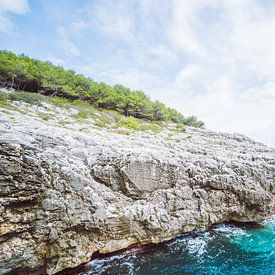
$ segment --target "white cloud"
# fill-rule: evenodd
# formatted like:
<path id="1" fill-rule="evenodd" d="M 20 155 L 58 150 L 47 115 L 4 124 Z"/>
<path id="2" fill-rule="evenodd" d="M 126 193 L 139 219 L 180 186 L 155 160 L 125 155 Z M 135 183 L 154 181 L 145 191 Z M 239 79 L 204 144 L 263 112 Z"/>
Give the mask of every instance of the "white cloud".
<path id="1" fill-rule="evenodd" d="M 178 57 L 176 53 L 165 45 L 164 44 L 160 44 L 155 47 L 149 48 L 146 54 L 151 56 L 152 62 L 157 61 L 157 65 L 162 64 L 160 65 L 166 64 L 166 66 L 169 65 L 176 65 L 174 64 L 178 62 Z"/>
<path id="2" fill-rule="evenodd" d="M 91 1 L 86 8 L 88 18 L 85 24 L 76 24 L 73 29 L 90 28 L 106 40 L 113 51 L 112 56 L 98 58 L 96 63 L 82 65 L 80 69 L 83 73 L 87 72 L 93 78 L 111 83 L 119 82 L 132 88 L 145 90 L 154 98 L 158 98 L 188 115 L 193 114 L 206 122 L 207 127 L 215 130 L 241 132 L 275 147 L 274 128 L 275 108 L 274 104 L 275 100 L 275 2 L 255 0 L 195 0 L 191 1 L 175 0 L 107 1 Z M 78 50 L 74 46 L 70 37 L 64 34 L 64 45 L 71 54 L 78 54 Z"/>
<path id="3" fill-rule="evenodd" d="M 206 8 L 216 8 L 216 0 L 196 0 L 190 1 L 172 0 L 171 3 L 171 11 L 172 15 L 170 19 L 170 23 L 168 26 L 168 36 L 173 44 L 176 50 L 185 50 L 188 54 L 200 57 L 205 57 L 207 53 L 204 43 L 201 43 L 201 39 L 205 31 L 201 28 L 210 28 L 210 26 L 206 26 L 202 25 L 200 20 L 201 12 Z"/>
<path id="4" fill-rule="evenodd" d="M 63 49 L 64 53 L 68 56 L 78 56 L 80 53 L 77 47 L 73 42 L 70 36 L 70 31 L 62 27 L 58 29 L 58 31 L 60 38 L 58 42 L 59 47 L 62 49 Z"/>
<path id="5" fill-rule="evenodd" d="M 201 69 L 198 65 L 194 64 L 190 64 L 192 65 L 187 65 L 187 66 L 180 70 L 176 76 L 176 83 L 178 83 L 180 85 L 185 83 L 188 81 L 194 81 L 194 78 L 198 76 L 198 75 L 201 71 Z"/>
<path id="6" fill-rule="evenodd" d="M 1 11 L 10 12 L 21 14 L 26 12 L 29 11 L 29 7 L 28 2 L 27 0 L 0 0 L 0 9 Z"/>
<path id="7" fill-rule="evenodd" d="M 89 11 L 91 23 L 94 26 L 102 33 L 115 38 L 126 40 L 131 40 L 135 37 L 133 36 L 134 26 L 134 15 L 130 6 L 130 2 L 125 0 L 115 1 L 109 1 L 103 0 L 101 1 L 91 1 L 90 5 L 87 6 L 87 10 Z"/>
<path id="8" fill-rule="evenodd" d="M 9 18 L 9 13 L 22 14 L 29 12 L 29 8 L 28 1 L 26 0 L 0 0 L 0 32 L 5 32 L 7 33 L 13 30 L 13 25 L 10 19 Z"/>
<path id="9" fill-rule="evenodd" d="M 70 31 L 74 34 L 78 35 L 79 33 L 87 27 L 87 23 L 83 21 L 80 20 L 80 21 L 73 22 L 70 27 Z"/>
<path id="10" fill-rule="evenodd" d="M 174 102 L 174 105 L 180 108 L 185 113 L 190 114 L 194 113 L 207 122 L 207 127 L 216 131 L 239 132 L 243 133 L 258 140 L 274 146 L 275 130 L 274 112 L 275 107 L 274 84 L 255 88 L 251 91 L 247 90 L 245 94 L 235 95 L 232 90 L 241 91 L 230 79 L 224 78 L 212 84 L 206 93 L 197 94 L 189 98 L 183 96 Z"/>
<path id="11" fill-rule="evenodd" d="M 8 31 L 12 30 L 12 24 L 11 22 L 6 15 L 5 15 L 0 12 L 0 32 L 10 32 Z"/>
<path id="12" fill-rule="evenodd" d="M 157 40 L 157 28 L 151 33 L 145 33 L 149 30 L 145 27 L 142 35 L 138 32 L 142 27 L 134 32 L 139 48 L 134 45 L 124 56 L 131 57 L 129 65 L 132 73 L 125 67 L 125 59 L 121 67 L 118 61 L 108 63 L 120 68 L 119 70 L 106 69 L 106 79 L 114 77 L 114 70 L 122 83 L 134 88 L 138 84 L 153 95 L 182 111 L 185 114 L 194 114 L 205 121 L 208 127 L 215 130 L 235 132 L 241 132 L 275 147 L 274 130 L 275 102 L 275 33 L 274 6 L 263 6 L 260 1 L 228 1 L 207 0 L 183 1 L 174 0 L 169 7 L 163 6 L 166 10 L 166 16 L 162 20 L 167 23 L 169 17 L 170 21 L 166 26 L 160 22 L 162 27 L 163 37 L 168 38 L 160 45 L 152 45 L 152 37 Z M 171 67 L 168 61 L 172 55 L 176 58 L 173 61 L 175 72 L 171 72 L 171 79 L 167 78 L 155 69 L 154 63 L 161 67 Z M 147 5 L 144 13 L 152 15 Z M 149 6 L 154 10 L 160 7 Z M 180 67 L 178 60 L 183 60 Z"/>
<path id="13" fill-rule="evenodd" d="M 117 84 L 122 84 L 127 87 L 131 87 L 131 89 L 140 90 L 146 91 L 148 94 L 147 87 L 154 87 L 154 89 L 151 89 L 151 95 L 153 99 L 159 98 L 158 93 L 159 89 L 167 84 L 163 81 L 162 81 L 156 76 L 150 74 L 144 73 L 138 70 L 133 68 L 128 68 L 126 71 L 122 68 L 114 68 L 111 64 L 110 66 L 103 64 L 95 64 L 92 66 L 79 66 L 76 68 L 78 72 L 82 73 L 98 81 L 102 81 L 108 83 L 112 85 Z M 156 93 L 153 92 L 156 91 Z"/>
<path id="14" fill-rule="evenodd" d="M 274 131 L 275 127 L 274 121 L 275 113 L 275 47 L 275 33 L 274 6 L 264 6 L 258 1 L 244 1 L 195 1 L 188 7 L 189 3 L 183 1 L 174 3 L 175 14 L 169 31 L 172 35 L 172 40 L 176 49 L 181 48 L 192 55 L 189 61 L 189 65 L 180 69 L 175 79 L 177 84 L 174 95 L 182 100 L 176 100 L 175 105 L 183 112 L 194 113 L 207 122 L 208 127 L 216 130 L 241 132 L 275 147 Z M 203 10 L 208 8 L 208 14 L 217 10 L 218 18 L 209 18 L 203 21 L 202 14 Z M 189 96 L 188 89 L 196 92 Z M 175 29 L 178 35 L 173 36 Z M 189 12 L 188 17 L 185 12 Z"/>
<path id="15" fill-rule="evenodd" d="M 79 56 L 80 54 L 78 47 L 77 47 L 73 41 L 74 38 L 77 37 L 81 36 L 81 32 L 89 25 L 87 23 L 81 20 L 73 22 L 72 22 L 69 27 L 65 28 L 66 27 L 59 27 L 58 30 L 59 37 L 58 44 L 60 48 L 64 50 L 64 53 L 68 56 Z"/>

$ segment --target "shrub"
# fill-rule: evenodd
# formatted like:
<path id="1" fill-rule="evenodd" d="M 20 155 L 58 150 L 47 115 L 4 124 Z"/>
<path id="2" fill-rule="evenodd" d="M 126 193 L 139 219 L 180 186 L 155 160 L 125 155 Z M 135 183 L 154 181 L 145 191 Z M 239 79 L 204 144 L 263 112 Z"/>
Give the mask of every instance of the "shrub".
<path id="1" fill-rule="evenodd" d="M 184 124 L 190 126 L 197 127 L 201 128 L 204 127 L 204 122 L 203 122 L 199 120 L 194 116 L 188 116 L 190 117 L 186 117 L 184 120 Z"/>
<path id="2" fill-rule="evenodd" d="M 99 113 L 101 114 L 93 115 L 93 117 L 101 122 L 106 124 L 110 124 L 114 122 L 114 120 L 109 116 L 107 115 L 109 114 Z"/>
<path id="3" fill-rule="evenodd" d="M 131 133 L 127 130 L 121 129 L 119 129 L 115 131 L 115 133 L 123 135 L 130 135 Z"/>
<path id="4" fill-rule="evenodd" d="M 91 104 L 94 108 L 103 108 L 106 110 L 113 110 L 128 117 L 131 116 L 140 119 L 145 119 L 153 121 L 162 121 L 180 123 L 197 127 L 203 127 L 203 122 L 199 121 L 194 117 L 184 118 L 183 115 L 174 109 L 168 108 L 165 104 L 158 101 L 154 101 L 141 90 L 132 90 L 119 84 L 112 86 L 102 82 L 97 82 L 89 78 L 77 73 L 72 70 L 67 70 L 60 66 L 56 66 L 49 62 L 45 62 L 35 59 L 30 58 L 23 54 L 19 55 L 6 51 L 0 51 L 0 75 L 3 80 L 9 82 L 12 77 L 18 80 L 9 84 L 16 88 L 36 92 L 42 90 L 50 92 L 49 94 L 56 95 L 63 95 L 70 99 L 79 99 L 75 101 L 71 101 L 59 98 L 51 100 L 56 105 L 61 106 L 67 103 L 87 107 Z M 30 103 L 39 104 L 40 99 L 36 100 L 33 93 L 25 96 L 23 93 L 19 96 L 13 96 L 14 100 L 20 100 Z M 128 120 L 124 121 L 125 127 L 129 127 L 135 130 L 139 128 L 138 123 Z M 87 100 L 87 102 L 82 101 Z"/>
<path id="5" fill-rule="evenodd" d="M 121 126 L 137 131 L 141 130 L 140 129 L 140 125 L 138 121 L 133 117 L 125 117 L 127 118 L 123 118 L 120 122 Z"/>
<path id="6" fill-rule="evenodd" d="M 174 132 L 181 133 L 184 133 L 186 131 L 185 126 L 181 124 L 177 124 L 174 128 L 170 129 Z"/>
<path id="7" fill-rule="evenodd" d="M 152 124 L 147 123 L 149 124 L 142 124 L 140 127 L 141 131 L 151 131 L 155 133 L 157 133 L 161 132 L 162 128 L 162 127 L 156 124 L 150 123 Z"/>
<path id="8" fill-rule="evenodd" d="M 52 103 L 57 106 L 59 107 L 63 107 L 63 105 L 67 104 L 71 103 L 69 102 L 72 102 L 67 99 L 59 97 L 55 97 L 51 99 L 51 103 Z"/>
<path id="9" fill-rule="evenodd" d="M 47 101 L 47 97 L 43 96 L 44 95 L 39 94 L 24 92 L 16 92 L 8 94 L 10 100 L 13 101 L 20 101 L 25 102 L 30 104 L 41 105 L 41 102 L 46 101 Z"/>
<path id="10" fill-rule="evenodd" d="M 94 125 L 100 128 L 106 128 L 107 126 L 105 123 L 101 122 L 96 122 Z"/>
<path id="11" fill-rule="evenodd" d="M 14 109 L 16 108 L 12 106 L 8 100 L 8 94 L 7 94 L 4 92 L 0 92 L 0 107 L 5 108 L 11 109 L 15 108 Z"/>
<path id="12" fill-rule="evenodd" d="M 90 112 L 86 110 L 82 110 L 78 111 L 78 113 L 72 116 L 76 119 L 86 119 L 90 116 Z"/>
<path id="13" fill-rule="evenodd" d="M 0 102 L 2 102 L 2 103 L 7 101 L 8 99 L 8 94 L 4 92 L 1 92 L 0 90 Z"/>
<path id="14" fill-rule="evenodd" d="M 67 102 L 73 105 L 78 106 L 79 106 L 87 108 L 91 108 L 92 106 L 88 103 L 84 101 L 78 100 L 71 100 L 73 101 L 69 101 Z"/>
<path id="15" fill-rule="evenodd" d="M 45 113 L 38 113 L 38 116 L 42 119 L 46 121 L 50 121 L 49 120 L 53 119 L 53 115 L 52 115 Z"/>

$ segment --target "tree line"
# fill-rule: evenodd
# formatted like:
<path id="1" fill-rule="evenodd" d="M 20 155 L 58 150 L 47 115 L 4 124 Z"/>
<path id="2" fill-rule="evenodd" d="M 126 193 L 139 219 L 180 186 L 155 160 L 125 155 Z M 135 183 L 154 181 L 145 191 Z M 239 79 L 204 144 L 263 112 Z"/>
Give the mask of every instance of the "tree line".
<path id="1" fill-rule="evenodd" d="M 33 92 L 39 92 L 44 91 L 44 93 L 74 99 L 78 99 L 88 101 L 93 107 L 114 110 L 126 116 L 132 116 L 137 118 L 146 119 L 154 121 L 169 121 L 202 128 L 205 124 L 194 116 L 185 117 L 175 109 L 167 107 L 163 102 L 151 100 L 142 90 L 132 90 L 119 84 L 112 86 L 102 82 L 97 82 L 92 79 L 79 74 L 72 70 L 66 70 L 61 66 L 57 66 L 46 60 L 46 62 L 31 58 L 23 54 L 17 55 L 11 52 L 5 51 L 0 51 L 0 79 L 1 83 L 13 83 L 18 89 Z"/>

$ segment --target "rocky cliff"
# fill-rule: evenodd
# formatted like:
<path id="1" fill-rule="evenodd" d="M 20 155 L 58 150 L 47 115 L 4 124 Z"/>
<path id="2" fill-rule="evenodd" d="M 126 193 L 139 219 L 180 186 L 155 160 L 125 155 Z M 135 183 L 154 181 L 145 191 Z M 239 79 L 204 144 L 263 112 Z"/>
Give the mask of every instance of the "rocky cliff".
<path id="1" fill-rule="evenodd" d="M 160 133 L 144 132 L 133 132 L 122 135 L 104 128 L 97 127 L 93 119 L 75 120 L 71 119 L 76 107 L 58 108 L 45 103 L 40 106 L 16 102 L 8 106 L 0 107 L 0 260 L 0 274 L 5 274 L 12 270 L 33 269 L 40 268 L 49 274 L 55 273 L 65 268 L 74 267 L 89 260 L 95 251 L 106 253 L 125 248 L 132 244 L 158 243 L 172 238 L 181 233 L 196 229 L 201 230 L 215 223 L 231 220 L 244 222 L 249 221 L 259 221 L 269 215 L 274 206 L 275 164 L 275 150 L 239 134 L 216 133 L 203 129 L 187 128 L 185 133 L 174 132 L 169 124 Z M 41 112 L 53 116 L 49 119 L 41 118 Z"/>

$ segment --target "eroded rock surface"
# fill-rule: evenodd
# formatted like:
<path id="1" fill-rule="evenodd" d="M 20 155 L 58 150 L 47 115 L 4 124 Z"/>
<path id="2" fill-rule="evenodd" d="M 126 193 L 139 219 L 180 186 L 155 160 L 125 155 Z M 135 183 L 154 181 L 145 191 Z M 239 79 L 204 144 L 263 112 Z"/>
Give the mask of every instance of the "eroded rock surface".
<path id="1" fill-rule="evenodd" d="M 86 122 L 80 122 L 63 127 L 55 121 L 44 121 L 33 115 L 13 112 L 9 114 L 2 112 L 1 117 L 0 132 L 13 138 L 12 142 L 3 140 L 0 144 L 0 274 L 4 274 L 17 268 L 44 268 L 50 275 L 65 268 L 74 267 L 89 260 L 93 253 L 97 251 L 104 253 L 115 251 L 136 243 L 155 243 L 170 239 L 181 233 L 196 229 L 205 229 L 214 223 L 231 220 L 238 221 L 259 221 L 271 213 L 274 204 L 275 166 L 275 150 L 241 135 L 217 133 L 202 129 L 188 128 L 186 133 L 176 134 L 176 141 L 167 138 L 168 130 L 156 134 L 134 133 L 129 137 L 94 128 Z M 41 107 L 27 106 L 32 112 L 37 113 Z M 60 111 L 59 115 L 66 117 L 68 111 Z M 78 131 L 85 124 L 89 131 Z"/>

